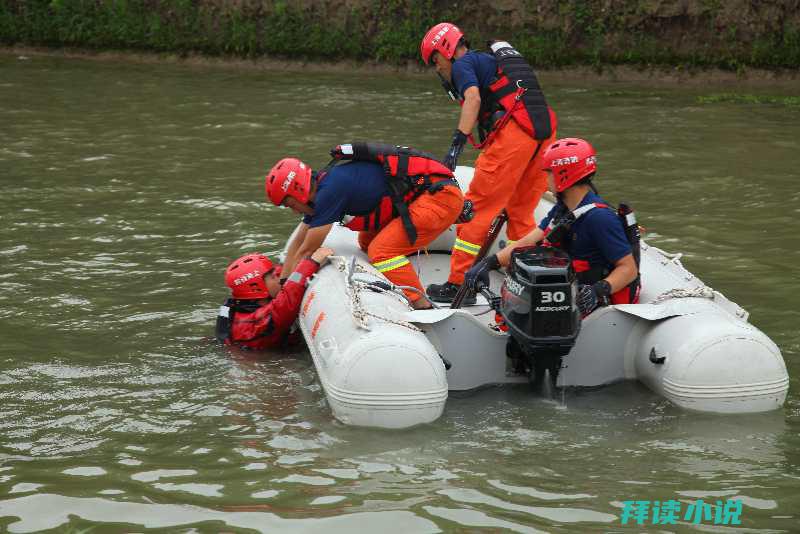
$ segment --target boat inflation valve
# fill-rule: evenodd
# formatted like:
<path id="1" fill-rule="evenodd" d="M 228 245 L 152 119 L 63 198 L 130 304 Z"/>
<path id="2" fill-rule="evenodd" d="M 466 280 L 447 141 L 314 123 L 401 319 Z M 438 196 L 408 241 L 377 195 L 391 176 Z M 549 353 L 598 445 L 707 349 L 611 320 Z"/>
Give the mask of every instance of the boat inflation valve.
<path id="1" fill-rule="evenodd" d="M 446 358 L 443 355 L 439 354 L 440 357 L 444 365 L 445 369 L 446 370 L 450 370 L 452 367 L 452 363 Z"/>

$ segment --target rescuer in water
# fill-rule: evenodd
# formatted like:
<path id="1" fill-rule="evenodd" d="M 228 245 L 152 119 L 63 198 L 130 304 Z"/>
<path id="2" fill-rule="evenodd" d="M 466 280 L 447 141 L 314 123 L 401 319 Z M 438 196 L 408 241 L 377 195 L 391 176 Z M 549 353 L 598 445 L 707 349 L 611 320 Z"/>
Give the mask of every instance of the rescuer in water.
<path id="1" fill-rule="evenodd" d="M 231 295 L 221 308 L 217 319 L 216 338 L 224 344 L 259 350 L 285 346 L 289 340 L 291 327 L 297 318 L 308 280 L 326 261 L 333 252 L 330 248 L 322 247 L 300 260 L 281 284 L 281 267 L 262 254 L 247 254 L 230 263 L 225 272 L 225 283 L 231 290 Z"/>

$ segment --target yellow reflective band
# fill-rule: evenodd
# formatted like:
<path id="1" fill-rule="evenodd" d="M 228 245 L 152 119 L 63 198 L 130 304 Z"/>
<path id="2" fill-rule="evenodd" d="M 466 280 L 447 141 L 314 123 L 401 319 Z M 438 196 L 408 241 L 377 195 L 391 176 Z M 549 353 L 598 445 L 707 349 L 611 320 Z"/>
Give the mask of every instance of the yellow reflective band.
<path id="1" fill-rule="evenodd" d="M 379 268 L 382 266 L 395 262 L 401 261 L 403 260 L 407 260 L 406 256 L 402 255 L 404 256 L 398 256 L 377 262 L 372 263 L 373 267 Z"/>
<path id="2" fill-rule="evenodd" d="M 380 272 L 384 272 L 396 269 L 403 266 L 407 265 L 410 263 L 406 256 L 399 256 L 378 262 L 371 264 Z"/>
<path id="3" fill-rule="evenodd" d="M 507 240 L 507 242 L 506 246 L 509 246 L 514 244 L 515 242 L 516 244 L 516 240 Z"/>
<path id="4" fill-rule="evenodd" d="M 481 247 L 479 245 L 465 241 L 460 239 L 456 239 L 453 250 L 458 250 L 467 253 L 471 255 L 477 255 L 479 252 Z"/>

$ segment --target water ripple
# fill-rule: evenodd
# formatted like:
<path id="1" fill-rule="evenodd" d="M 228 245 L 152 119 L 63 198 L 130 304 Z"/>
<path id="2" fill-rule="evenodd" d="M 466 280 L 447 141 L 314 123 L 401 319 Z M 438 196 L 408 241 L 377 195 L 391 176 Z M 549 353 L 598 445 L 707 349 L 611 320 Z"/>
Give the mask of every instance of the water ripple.
<path id="1" fill-rule="evenodd" d="M 484 504 L 501 509 L 529 514 L 553 521 L 569 523 L 582 522 L 600 522 L 609 523 L 618 519 L 615 515 L 583 509 L 561 507 L 557 508 L 537 507 L 513 504 L 482 493 L 473 489 L 447 489 L 436 492 L 459 502 L 475 504 Z"/>
<path id="2" fill-rule="evenodd" d="M 390 511 L 353 513 L 337 517 L 319 517 L 312 519 L 284 519 L 273 513 L 252 511 L 241 512 L 229 511 L 219 511 L 192 505 L 150 504 L 127 502 L 117 502 L 99 498 L 80 498 L 46 494 L 39 494 L 0 501 L 0 517 L 13 516 L 17 519 L 7 524 L 8 531 L 13 533 L 49 530 L 68 525 L 72 516 L 88 521 L 113 524 L 124 523 L 155 529 L 174 528 L 205 522 L 218 522 L 233 527 L 254 530 L 258 532 L 306 532 L 311 529 L 328 531 L 332 529 L 347 531 L 417 532 L 423 533 L 440 531 L 435 524 L 410 512 Z"/>

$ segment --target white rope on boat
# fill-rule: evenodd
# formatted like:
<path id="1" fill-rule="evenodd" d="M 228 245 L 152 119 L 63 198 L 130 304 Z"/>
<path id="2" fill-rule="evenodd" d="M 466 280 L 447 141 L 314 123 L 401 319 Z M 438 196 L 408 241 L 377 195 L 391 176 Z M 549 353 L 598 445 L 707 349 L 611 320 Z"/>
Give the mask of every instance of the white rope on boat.
<path id="1" fill-rule="evenodd" d="M 669 253 L 660 248 L 642 243 L 642 250 L 652 249 L 661 255 L 661 259 L 659 260 L 662 266 L 672 264 L 680 268 L 683 272 L 683 279 L 688 282 L 696 278 L 694 274 L 693 274 L 684 267 L 681 261 L 684 253 Z"/>
<path id="2" fill-rule="evenodd" d="M 654 299 L 650 304 L 659 304 L 665 301 L 675 298 L 706 298 L 718 302 L 722 308 L 736 317 L 746 321 L 748 316 L 747 311 L 734 303 L 728 301 L 720 294 L 710 287 L 704 285 L 699 287 L 691 288 L 677 288 L 666 291 Z M 721 299 L 716 299 L 716 295 L 720 295 Z"/>
<path id="3" fill-rule="evenodd" d="M 415 331 L 422 331 L 417 326 L 407 321 L 385 317 L 369 311 L 365 308 L 361 299 L 361 292 L 365 289 L 391 295 L 407 303 L 407 300 L 403 294 L 398 294 L 397 290 L 385 290 L 362 280 L 352 278 L 355 273 L 370 273 L 367 269 L 358 263 L 354 259 L 349 262 L 342 256 L 330 256 L 339 263 L 338 267 L 339 271 L 344 273 L 347 282 L 345 286 L 347 295 L 350 301 L 351 313 L 358 327 L 367 330 L 371 330 L 368 319 L 370 317 L 389 323 L 405 327 Z"/>
<path id="4" fill-rule="evenodd" d="M 658 304 L 674 298 L 706 298 L 715 301 L 724 309 L 738 318 L 746 321 L 748 316 L 747 311 L 734 303 L 730 302 L 721 294 L 716 291 L 712 288 L 702 284 L 701 286 L 692 288 L 677 288 L 666 291 L 656 297 L 650 304 Z M 681 268 L 684 273 L 684 278 L 688 283 L 697 278 L 681 264 L 682 253 L 669 253 L 657 247 L 641 242 L 642 250 L 645 251 L 651 248 L 661 255 L 660 263 L 665 266 L 671 263 Z"/>
<path id="5" fill-rule="evenodd" d="M 674 253 L 670 253 L 652 245 L 646 245 L 642 244 L 643 249 L 651 248 L 655 251 L 662 255 L 664 259 L 661 262 L 662 265 L 666 265 L 669 263 L 673 263 L 682 267 L 683 267 L 682 262 L 680 261 L 684 254 L 680 252 Z"/>
<path id="6" fill-rule="evenodd" d="M 345 285 L 345 291 L 350 303 L 351 314 L 358 327 L 369 331 L 370 327 L 367 321 L 366 314 L 359 296 L 351 284 L 352 274 L 349 269 L 347 259 L 341 256 L 330 256 L 330 260 L 338 263 L 337 269 L 344 274 L 347 281 Z"/>
<path id="7" fill-rule="evenodd" d="M 714 301 L 716 292 L 710 287 L 703 285 L 702 286 L 691 288 L 674 288 L 664 292 L 657 296 L 650 304 L 659 304 L 668 300 L 678 298 L 706 298 Z M 681 261 L 684 253 L 670 253 L 652 245 L 641 243 L 642 250 L 652 249 L 656 252 L 661 255 L 660 263 L 663 267 L 671 263 L 680 268 L 684 273 L 684 280 L 689 281 L 697 278 L 684 267 Z"/>
<path id="8" fill-rule="evenodd" d="M 702 286 L 694 288 L 675 288 L 662 293 L 653 300 L 650 304 L 659 304 L 667 300 L 675 298 L 707 298 L 713 300 L 715 297 L 715 293 L 713 289 L 707 286 Z"/>

